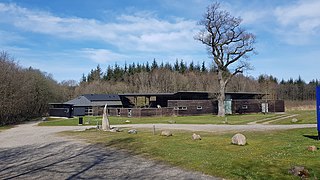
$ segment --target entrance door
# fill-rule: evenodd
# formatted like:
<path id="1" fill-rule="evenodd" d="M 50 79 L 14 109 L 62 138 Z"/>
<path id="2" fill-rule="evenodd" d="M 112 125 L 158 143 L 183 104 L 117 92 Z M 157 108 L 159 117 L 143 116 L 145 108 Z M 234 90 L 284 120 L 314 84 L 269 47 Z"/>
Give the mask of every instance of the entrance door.
<path id="1" fill-rule="evenodd" d="M 232 114 L 232 101 L 230 100 L 226 100 L 224 105 L 225 107 L 225 114 Z"/>
<path id="2" fill-rule="evenodd" d="M 262 103 L 261 105 L 262 109 L 262 113 L 268 113 L 268 103 Z"/>

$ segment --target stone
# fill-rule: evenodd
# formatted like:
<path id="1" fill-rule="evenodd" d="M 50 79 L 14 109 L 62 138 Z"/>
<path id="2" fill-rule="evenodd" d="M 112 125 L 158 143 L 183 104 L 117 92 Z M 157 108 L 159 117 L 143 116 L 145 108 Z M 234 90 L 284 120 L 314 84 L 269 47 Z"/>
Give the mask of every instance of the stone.
<path id="1" fill-rule="evenodd" d="M 169 120 L 168 123 L 173 124 L 175 124 L 177 122 L 173 120 Z"/>
<path id="2" fill-rule="evenodd" d="M 115 127 L 114 126 L 111 130 L 110 128 L 110 132 L 120 132 L 119 128 Z"/>
<path id="3" fill-rule="evenodd" d="M 137 130 L 136 129 L 132 129 L 128 131 L 128 134 L 137 134 Z"/>
<path id="4" fill-rule="evenodd" d="M 309 171 L 304 167 L 302 166 L 296 166 L 292 167 L 291 169 L 289 169 L 288 173 L 294 175 L 294 176 L 298 176 L 302 178 L 302 179 L 310 177 Z"/>
<path id="5" fill-rule="evenodd" d="M 102 130 L 105 131 L 110 131 L 108 130 L 112 131 L 110 129 L 110 125 L 109 120 L 107 116 L 107 104 L 105 104 L 103 111 L 102 127 Z"/>
<path id="6" fill-rule="evenodd" d="M 201 136 L 197 134 L 193 133 L 192 138 L 194 140 L 201 140 Z"/>
<path id="7" fill-rule="evenodd" d="M 46 117 L 42 117 L 42 121 L 47 121 L 47 118 Z"/>
<path id="8" fill-rule="evenodd" d="M 125 123 L 131 123 L 131 121 L 127 120 L 126 119 Z"/>
<path id="9" fill-rule="evenodd" d="M 168 136 L 166 137 L 172 136 L 172 132 L 168 130 L 163 130 L 165 131 L 162 131 L 160 135 L 163 136 Z"/>
<path id="10" fill-rule="evenodd" d="M 239 133 L 235 134 L 232 138 L 232 144 L 239 145 L 244 146 L 242 145 L 246 145 L 246 137 L 242 134 Z"/>
<path id="11" fill-rule="evenodd" d="M 293 123 L 299 122 L 298 121 L 298 119 L 294 118 L 290 121 Z"/>
<path id="12" fill-rule="evenodd" d="M 307 149 L 308 151 L 312 151 L 313 152 L 317 150 L 317 147 L 313 145 L 312 146 L 308 146 Z"/>

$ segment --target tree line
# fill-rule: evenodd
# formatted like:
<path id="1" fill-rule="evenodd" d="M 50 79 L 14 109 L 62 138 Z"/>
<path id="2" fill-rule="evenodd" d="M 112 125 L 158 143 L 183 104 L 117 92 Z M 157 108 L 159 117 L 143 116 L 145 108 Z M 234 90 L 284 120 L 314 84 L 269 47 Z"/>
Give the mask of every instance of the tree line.
<path id="1" fill-rule="evenodd" d="M 11 124 L 17 123 L 23 121 L 34 118 L 44 116 L 48 111 L 48 103 L 60 101 L 64 100 L 63 88 L 54 80 L 53 80 L 51 76 L 36 69 L 31 68 L 23 68 L 17 64 L 14 60 L 8 53 L 4 52 L 0 52 L 0 98 L 1 96 L 0 105 L 0 125 Z"/>
<path id="2" fill-rule="evenodd" d="M 99 65 L 90 71 L 87 76 L 83 75 L 81 79 L 80 84 L 75 87 L 75 95 L 90 93 L 137 93 L 160 92 L 164 93 L 168 92 L 187 91 L 201 91 L 216 92 L 218 91 L 217 80 L 217 71 L 215 66 L 206 66 L 205 62 L 196 65 L 192 62 L 188 64 L 180 60 L 181 61 L 176 60 L 173 64 L 167 63 L 162 63 L 159 65 L 154 59 L 150 66 L 148 62 L 144 64 L 137 64 L 133 63 L 128 65 L 120 66 L 116 64 L 113 66 L 109 65 L 104 72 Z M 303 101 L 308 100 L 315 100 L 315 87 L 320 84 L 319 80 L 316 79 L 306 83 L 300 76 L 295 79 L 291 78 L 288 80 L 279 80 L 271 75 L 261 75 L 257 78 L 244 76 L 243 74 L 239 74 L 232 78 L 226 87 L 228 92 L 259 92 L 268 94 L 267 98 L 272 99 L 295 100 Z"/>

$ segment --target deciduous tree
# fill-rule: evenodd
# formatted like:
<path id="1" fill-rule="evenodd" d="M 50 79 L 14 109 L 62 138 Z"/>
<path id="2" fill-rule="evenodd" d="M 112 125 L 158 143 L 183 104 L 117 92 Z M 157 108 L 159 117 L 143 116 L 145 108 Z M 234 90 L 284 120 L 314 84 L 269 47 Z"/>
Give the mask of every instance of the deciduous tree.
<path id="1" fill-rule="evenodd" d="M 203 28 L 194 38 L 199 41 L 205 45 L 209 53 L 213 57 L 213 62 L 217 67 L 218 82 L 219 90 L 217 98 L 218 100 L 218 116 L 224 116 L 225 114 L 224 104 L 225 98 L 225 94 L 226 86 L 232 77 L 246 69 L 250 67 L 248 62 L 245 60 L 249 52 L 253 52 L 254 48 L 253 45 L 255 41 L 255 36 L 251 33 L 247 32 L 245 29 L 240 26 L 243 19 L 237 17 L 233 17 L 228 11 L 221 10 L 220 5 L 217 1 L 208 7 L 203 17 L 199 22 L 199 25 L 203 26 Z"/>

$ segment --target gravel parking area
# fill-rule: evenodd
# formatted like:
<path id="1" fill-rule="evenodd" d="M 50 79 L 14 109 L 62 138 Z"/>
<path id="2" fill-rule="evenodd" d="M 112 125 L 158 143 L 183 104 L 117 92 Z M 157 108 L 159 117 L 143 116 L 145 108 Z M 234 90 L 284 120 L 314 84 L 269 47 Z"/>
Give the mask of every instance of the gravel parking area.
<path id="1" fill-rule="evenodd" d="M 132 155 L 126 152 L 100 146 L 87 144 L 83 142 L 69 139 L 62 137 L 56 136 L 55 133 L 68 130 L 79 130 L 87 127 L 40 127 L 33 123 L 20 125 L 11 129 L 0 132 L 0 179 L 220 179 L 214 177 L 205 175 L 197 172 L 191 172 L 143 158 L 137 155 Z"/>

